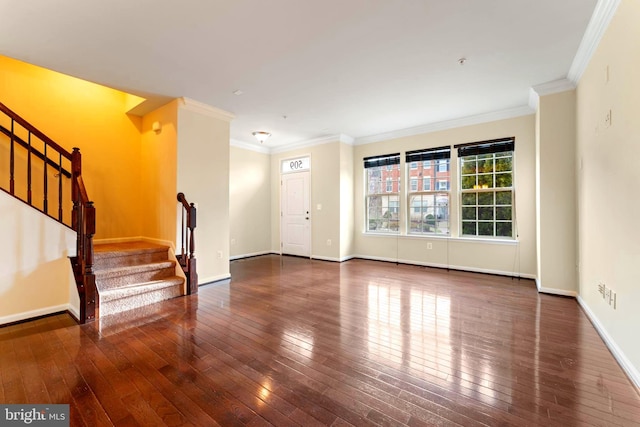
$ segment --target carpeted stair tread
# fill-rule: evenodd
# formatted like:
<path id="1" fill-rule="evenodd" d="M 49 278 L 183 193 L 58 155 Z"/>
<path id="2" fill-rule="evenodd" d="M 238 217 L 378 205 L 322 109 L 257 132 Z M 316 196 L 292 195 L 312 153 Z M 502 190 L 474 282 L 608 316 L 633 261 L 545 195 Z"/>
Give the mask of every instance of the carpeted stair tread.
<path id="1" fill-rule="evenodd" d="M 165 279 L 142 283 L 138 283 L 104 291 L 100 293 L 100 301 L 101 305 L 105 303 L 119 299 L 150 292 L 174 286 L 182 286 L 183 280 L 181 277 L 176 276 Z"/>
<path id="2" fill-rule="evenodd" d="M 113 315 L 119 313 L 132 310 L 175 297 L 184 295 L 184 277 L 176 276 L 176 259 L 172 257 L 168 246 L 141 241 L 132 242 L 96 244 L 94 248 L 94 269 L 100 302 L 99 309 L 100 317 Z"/>
<path id="3" fill-rule="evenodd" d="M 99 270 L 119 266 L 142 264 L 161 261 L 167 259 L 168 247 L 156 244 L 145 242 L 127 242 L 125 243 L 119 243 L 99 244 L 94 246 L 94 268 Z"/>
<path id="4" fill-rule="evenodd" d="M 143 264 L 118 267 L 112 267 L 99 270 L 95 272 L 96 277 L 105 279 L 115 277 L 156 270 L 161 270 L 167 268 L 173 268 L 177 264 L 173 261 L 165 260 L 165 261 Z"/>

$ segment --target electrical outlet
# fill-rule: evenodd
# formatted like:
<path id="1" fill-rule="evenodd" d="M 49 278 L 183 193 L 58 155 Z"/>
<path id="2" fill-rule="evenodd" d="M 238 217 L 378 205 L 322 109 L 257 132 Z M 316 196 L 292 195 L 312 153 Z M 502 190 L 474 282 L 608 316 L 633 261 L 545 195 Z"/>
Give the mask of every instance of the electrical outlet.
<path id="1" fill-rule="evenodd" d="M 609 305 L 610 303 L 611 305 L 611 290 L 607 288 L 606 290 L 605 288 L 605 299 Z"/>
<path id="2" fill-rule="evenodd" d="M 331 239 L 327 239 L 326 244 L 327 246 L 331 246 L 332 245 L 332 241 Z"/>
<path id="3" fill-rule="evenodd" d="M 428 250 L 432 250 L 432 242 L 427 242 L 427 248 Z"/>
<path id="4" fill-rule="evenodd" d="M 231 239 L 230 243 L 231 245 L 235 245 L 236 243 L 236 239 Z"/>
<path id="5" fill-rule="evenodd" d="M 218 259 L 222 259 L 223 255 L 223 252 L 221 251 L 217 251 L 217 257 Z"/>

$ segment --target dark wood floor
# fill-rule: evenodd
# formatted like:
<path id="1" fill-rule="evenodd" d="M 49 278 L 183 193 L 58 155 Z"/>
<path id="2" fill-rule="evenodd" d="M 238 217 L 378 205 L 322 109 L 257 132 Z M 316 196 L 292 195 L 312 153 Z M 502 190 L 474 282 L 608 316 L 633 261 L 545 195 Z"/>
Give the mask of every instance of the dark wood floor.
<path id="1" fill-rule="evenodd" d="M 339 264 L 288 257 L 266 256 L 231 262 L 232 283 L 203 286 L 197 296 L 174 299 L 127 315 L 125 324 L 105 322 L 78 326 L 65 314 L 0 329 L 0 403 L 70 403 L 73 426 L 128 425 L 260 426 L 265 425 L 386 425 L 430 426 L 435 425 L 563 425 L 640 426 L 640 398 L 574 299 L 537 294 L 533 281 L 359 260 Z"/>

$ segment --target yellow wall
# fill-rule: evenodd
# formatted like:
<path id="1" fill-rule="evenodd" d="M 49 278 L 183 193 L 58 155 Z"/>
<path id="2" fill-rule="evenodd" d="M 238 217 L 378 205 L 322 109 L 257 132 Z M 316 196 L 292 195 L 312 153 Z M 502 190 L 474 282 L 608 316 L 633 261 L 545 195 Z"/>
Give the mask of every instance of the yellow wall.
<path id="1" fill-rule="evenodd" d="M 640 198 L 637 191 L 640 186 L 640 170 L 638 158 L 640 153 L 640 80 L 637 73 L 640 67 L 640 3 L 636 0 L 622 0 L 577 88 L 577 171 L 579 236 L 579 290 L 581 299 L 601 333 L 613 344 L 612 349 L 637 384 L 640 385 L 640 343 L 636 326 L 640 324 L 640 282 L 637 277 L 640 263 Z M 617 307 L 608 304 L 598 292 L 598 283 L 603 283 L 617 293 Z M 605 117 L 610 109 L 612 118 L 610 127 L 605 122 Z"/>
<path id="2" fill-rule="evenodd" d="M 141 227 L 141 235 L 176 244 L 177 179 L 177 130 L 178 101 L 175 100 L 142 117 L 142 125 L 140 181 L 142 207 L 146 207 Z M 158 122 L 161 126 L 160 131 L 151 130 L 154 122 Z"/>
<path id="3" fill-rule="evenodd" d="M 79 147 L 83 156 L 83 176 L 89 197 L 95 202 L 97 213 L 97 227 L 96 238 L 129 237 L 140 235 L 142 212 L 140 185 L 140 140 L 141 118 L 127 115 L 126 112 L 131 103 L 131 97 L 125 93 L 8 58 L 0 56 L 0 101 L 16 112 L 67 150 L 71 151 L 73 147 Z"/>

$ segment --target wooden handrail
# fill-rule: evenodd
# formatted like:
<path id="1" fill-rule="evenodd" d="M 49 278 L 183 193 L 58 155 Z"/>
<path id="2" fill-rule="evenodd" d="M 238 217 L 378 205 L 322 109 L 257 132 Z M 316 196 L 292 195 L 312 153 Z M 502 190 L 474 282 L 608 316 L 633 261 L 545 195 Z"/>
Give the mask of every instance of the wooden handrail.
<path id="1" fill-rule="evenodd" d="M 187 294 L 194 294 L 198 292 L 198 280 L 195 253 L 195 234 L 197 211 L 194 203 L 189 203 L 185 196 L 181 191 L 177 196 L 177 200 L 182 205 L 181 244 L 181 252 L 178 256 L 179 261 L 187 278 Z"/>
<path id="2" fill-rule="evenodd" d="M 9 194 L 40 210 L 32 204 L 32 155 L 43 161 L 43 207 L 42 212 L 64 224 L 63 217 L 63 195 L 62 174 L 71 178 L 71 200 L 73 207 L 71 214 L 71 227 L 76 233 L 76 256 L 70 258 L 80 299 L 80 315 L 79 322 L 84 323 L 94 320 L 98 314 L 99 302 L 93 270 L 93 239 L 96 229 L 96 214 L 93 202 L 89 199 L 82 176 L 82 161 L 80 152 L 78 148 L 74 148 L 72 153 L 63 148 L 6 106 L 0 102 L 0 111 L 11 119 L 11 130 L 0 126 L 0 132 L 9 138 L 10 148 L 9 185 Z M 27 149 L 27 176 L 26 201 L 15 193 L 15 148 L 16 143 Z M 52 217 L 48 212 L 48 179 L 47 166 L 53 167 L 58 174 L 58 218 Z M 42 154 L 31 145 L 31 135 L 38 137 L 44 144 Z M 16 134 L 15 124 L 19 125 L 28 132 L 28 142 L 24 140 Z M 62 167 L 63 157 L 71 162 L 71 173 Z M 58 163 L 53 160 L 48 153 L 52 150 L 57 153 Z"/>
<path id="3" fill-rule="evenodd" d="M 8 116 L 23 127 L 48 145 L 56 151 L 62 154 L 66 158 L 71 161 L 72 157 L 72 153 L 71 153 L 56 143 L 39 130 L 3 104 L 0 102 L 0 111 L 4 112 Z"/>

